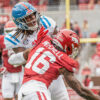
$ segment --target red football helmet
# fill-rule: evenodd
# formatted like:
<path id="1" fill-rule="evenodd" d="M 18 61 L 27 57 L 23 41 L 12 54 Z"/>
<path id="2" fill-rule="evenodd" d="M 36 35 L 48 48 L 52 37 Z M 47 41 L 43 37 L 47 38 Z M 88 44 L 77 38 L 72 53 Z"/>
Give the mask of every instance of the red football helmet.
<path id="1" fill-rule="evenodd" d="M 5 34 L 6 34 L 16 29 L 16 26 L 14 22 L 13 21 L 9 21 L 5 24 L 4 29 Z"/>
<path id="2" fill-rule="evenodd" d="M 62 30 L 61 29 L 53 40 L 55 44 L 64 50 L 69 56 L 74 57 L 77 55 L 79 46 L 80 44 L 79 38 L 75 32 L 71 30 L 63 29 Z"/>

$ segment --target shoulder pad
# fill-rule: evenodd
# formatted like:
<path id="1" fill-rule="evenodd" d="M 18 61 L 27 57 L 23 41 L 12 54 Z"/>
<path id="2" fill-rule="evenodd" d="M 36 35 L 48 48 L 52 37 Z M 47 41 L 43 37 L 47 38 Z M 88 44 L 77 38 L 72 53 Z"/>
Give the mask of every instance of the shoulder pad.
<path id="1" fill-rule="evenodd" d="M 4 41 L 5 44 L 7 49 L 9 49 L 13 48 L 20 47 L 22 39 L 22 34 L 20 34 L 20 35 L 17 39 L 15 35 L 14 35 L 16 32 L 17 31 L 13 31 L 11 32 L 5 36 Z"/>

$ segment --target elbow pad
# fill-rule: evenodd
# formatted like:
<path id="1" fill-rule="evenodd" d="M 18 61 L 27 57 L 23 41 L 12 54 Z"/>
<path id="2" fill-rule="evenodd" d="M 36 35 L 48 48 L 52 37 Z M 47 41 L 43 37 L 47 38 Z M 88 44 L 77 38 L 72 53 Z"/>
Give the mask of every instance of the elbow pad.
<path id="1" fill-rule="evenodd" d="M 25 58 L 24 60 L 23 52 L 19 52 L 21 53 L 13 54 L 11 55 L 8 60 L 9 64 L 14 65 L 19 65 L 17 66 L 25 64 L 26 62 Z"/>

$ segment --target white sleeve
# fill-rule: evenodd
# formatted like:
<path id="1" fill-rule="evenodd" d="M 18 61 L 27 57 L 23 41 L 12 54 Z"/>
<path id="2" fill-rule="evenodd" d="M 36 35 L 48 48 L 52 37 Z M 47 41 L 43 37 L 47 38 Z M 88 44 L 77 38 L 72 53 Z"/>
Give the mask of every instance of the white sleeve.
<path id="1" fill-rule="evenodd" d="M 20 34 L 20 35 L 17 39 L 14 35 L 16 31 L 12 31 L 12 32 L 6 35 L 5 34 L 4 43 L 6 47 L 6 49 L 10 49 L 19 47 L 23 47 L 22 40 L 21 36 L 22 38 L 22 34 Z"/>
<path id="2" fill-rule="evenodd" d="M 40 20 L 41 24 L 46 28 L 44 29 L 48 29 L 49 30 L 48 34 L 51 35 L 52 35 L 56 26 L 57 26 L 55 21 L 51 18 L 46 16 L 41 16 Z"/>
<path id="3" fill-rule="evenodd" d="M 17 66 L 25 64 L 26 62 L 25 58 L 24 60 L 23 52 L 19 52 L 21 53 L 13 54 L 11 55 L 8 60 L 9 64 L 14 65 L 19 65 Z"/>
<path id="4" fill-rule="evenodd" d="M 56 26 L 56 22 L 51 18 L 48 18 L 49 22 L 50 20 L 51 25 L 52 26 L 48 27 L 49 33 L 48 34 L 52 35 L 52 33 L 53 33 Z"/>

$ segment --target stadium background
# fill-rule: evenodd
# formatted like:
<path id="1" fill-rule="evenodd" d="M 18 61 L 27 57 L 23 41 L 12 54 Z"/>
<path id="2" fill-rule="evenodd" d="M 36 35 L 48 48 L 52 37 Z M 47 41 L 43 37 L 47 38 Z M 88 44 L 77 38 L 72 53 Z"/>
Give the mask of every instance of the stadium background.
<path id="1" fill-rule="evenodd" d="M 66 28 L 66 20 L 67 16 L 66 11 L 66 2 L 70 1 L 70 6 L 69 4 L 70 10 L 69 9 L 70 15 L 70 27 L 78 34 L 80 38 L 99 38 L 100 32 L 100 0 L 61 0 L 0 0 L 0 34 L 4 34 L 4 30 L 3 29 L 5 24 L 8 20 L 12 20 L 11 15 L 11 11 L 13 6 L 18 2 L 23 1 L 27 1 L 36 7 L 39 12 L 43 15 L 45 15 L 51 17 L 55 20 L 57 24 L 60 29 L 65 28 Z M 100 54 L 99 56 L 100 49 L 96 49 L 98 48 L 100 48 L 96 45 L 100 43 L 94 43 L 90 42 L 92 43 L 82 43 L 80 48 L 80 52 L 78 56 L 76 58 L 79 62 L 79 68 L 75 74 L 76 76 L 80 81 L 84 85 L 91 89 L 96 93 L 100 94 L 100 60 Z M 82 100 L 75 92 L 70 89 L 69 88 L 69 92 L 71 99 L 72 100 Z M 0 60 L 0 66 L 2 66 L 2 60 Z M 85 78 L 88 76 L 89 76 L 89 78 Z M 2 100 L 2 96 L 0 99 L 1 100 Z M 2 52 L 0 55 L 1 56 Z M 96 54 L 96 58 L 95 56 Z M 2 76 L 1 77 L 2 79 Z M 67 87 L 67 84 L 66 85 Z"/>

